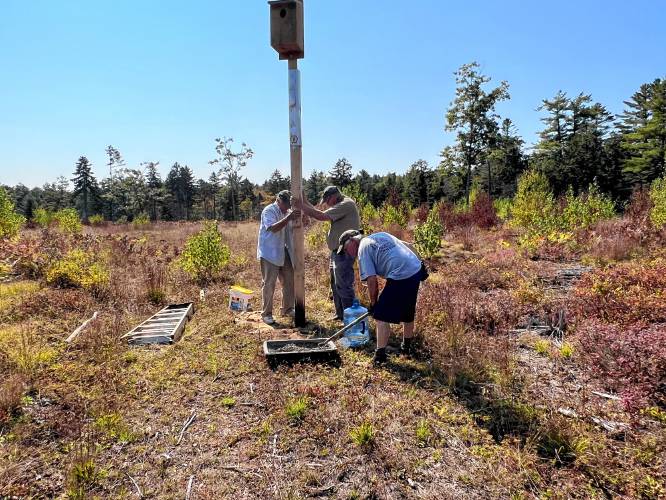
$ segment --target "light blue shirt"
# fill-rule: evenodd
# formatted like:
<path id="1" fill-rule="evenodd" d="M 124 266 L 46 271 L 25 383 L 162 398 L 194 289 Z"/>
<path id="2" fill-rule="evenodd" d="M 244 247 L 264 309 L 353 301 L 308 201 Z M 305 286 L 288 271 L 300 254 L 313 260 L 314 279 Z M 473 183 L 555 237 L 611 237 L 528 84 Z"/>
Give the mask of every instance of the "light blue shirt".
<path id="1" fill-rule="evenodd" d="M 421 261 L 401 240 L 388 233 L 380 232 L 362 238 L 358 250 L 358 258 L 361 280 L 365 281 L 369 276 L 379 276 L 387 279 L 398 280 L 409 278 L 421 270 Z"/>
<path id="2" fill-rule="evenodd" d="M 268 231 L 268 228 L 288 215 L 288 213 L 282 213 L 276 201 L 264 208 L 261 214 L 261 219 L 257 247 L 257 259 L 264 259 L 277 266 L 283 266 L 285 257 L 285 249 L 288 251 L 293 263 L 293 241 L 291 223 L 290 221 L 282 230 L 275 232 Z"/>

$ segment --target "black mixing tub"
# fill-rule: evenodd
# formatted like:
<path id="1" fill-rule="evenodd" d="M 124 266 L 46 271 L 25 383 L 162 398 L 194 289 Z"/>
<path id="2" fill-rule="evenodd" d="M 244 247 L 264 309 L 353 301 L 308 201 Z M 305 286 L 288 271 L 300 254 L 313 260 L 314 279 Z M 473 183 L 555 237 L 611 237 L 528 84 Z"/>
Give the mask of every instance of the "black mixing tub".
<path id="1" fill-rule="evenodd" d="M 270 366 L 275 367 L 280 364 L 289 364 L 299 362 L 328 362 L 337 363 L 340 358 L 334 342 L 326 339 L 318 339 L 290 339 L 270 340 L 263 342 L 263 351 Z"/>

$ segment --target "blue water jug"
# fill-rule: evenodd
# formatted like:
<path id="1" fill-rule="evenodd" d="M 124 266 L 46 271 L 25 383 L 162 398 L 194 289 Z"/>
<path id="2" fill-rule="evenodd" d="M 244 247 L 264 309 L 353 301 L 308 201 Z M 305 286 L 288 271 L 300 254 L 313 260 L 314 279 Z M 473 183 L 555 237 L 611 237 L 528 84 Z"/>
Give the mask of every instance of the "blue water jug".
<path id="1" fill-rule="evenodd" d="M 370 338 L 369 331 L 369 326 L 367 317 L 345 333 L 342 342 L 343 346 L 352 347 L 361 347 L 367 344 Z M 368 312 L 368 310 L 360 304 L 356 297 L 353 301 L 352 306 L 344 310 L 343 321 L 344 319 L 344 326 L 349 324 L 364 314 Z"/>

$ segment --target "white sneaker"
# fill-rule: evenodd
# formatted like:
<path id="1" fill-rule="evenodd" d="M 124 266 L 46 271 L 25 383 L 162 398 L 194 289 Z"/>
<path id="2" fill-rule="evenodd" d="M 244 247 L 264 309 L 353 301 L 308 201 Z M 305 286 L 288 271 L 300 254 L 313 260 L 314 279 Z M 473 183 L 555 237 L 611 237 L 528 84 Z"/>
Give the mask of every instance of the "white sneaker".
<path id="1" fill-rule="evenodd" d="M 262 317 L 263 322 L 269 325 L 271 325 L 275 323 L 275 321 L 272 315 L 267 315 Z"/>
<path id="2" fill-rule="evenodd" d="M 296 317 L 295 316 L 295 311 L 294 309 L 290 309 L 282 314 L 282 316 L 292 318 Z"/>

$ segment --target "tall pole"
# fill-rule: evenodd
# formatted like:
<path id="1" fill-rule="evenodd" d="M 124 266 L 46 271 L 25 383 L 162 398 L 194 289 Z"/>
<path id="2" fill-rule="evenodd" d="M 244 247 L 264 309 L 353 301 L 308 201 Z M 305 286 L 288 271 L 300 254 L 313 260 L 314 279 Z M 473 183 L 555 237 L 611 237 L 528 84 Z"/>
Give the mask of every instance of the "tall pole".
<path id="1" fill-rule="evenodd" d="M 300 73 L 298 69 L 298 58 L 289 58 L 288 63 L 289 97 L 290 158 L 291 168 L 291 189 L 292 195 L 300 198 L 302 194 L 302 151 L 301 116 Z M 305 312 L 305 283 L 304 260 L 304 230 L 301 216 L 293 221 L 293 232 L 294 260 L 293 264 L 294 274 L 295 316 L 294 322 L 296 327 L 302 327 L 306 325 Z"/>

